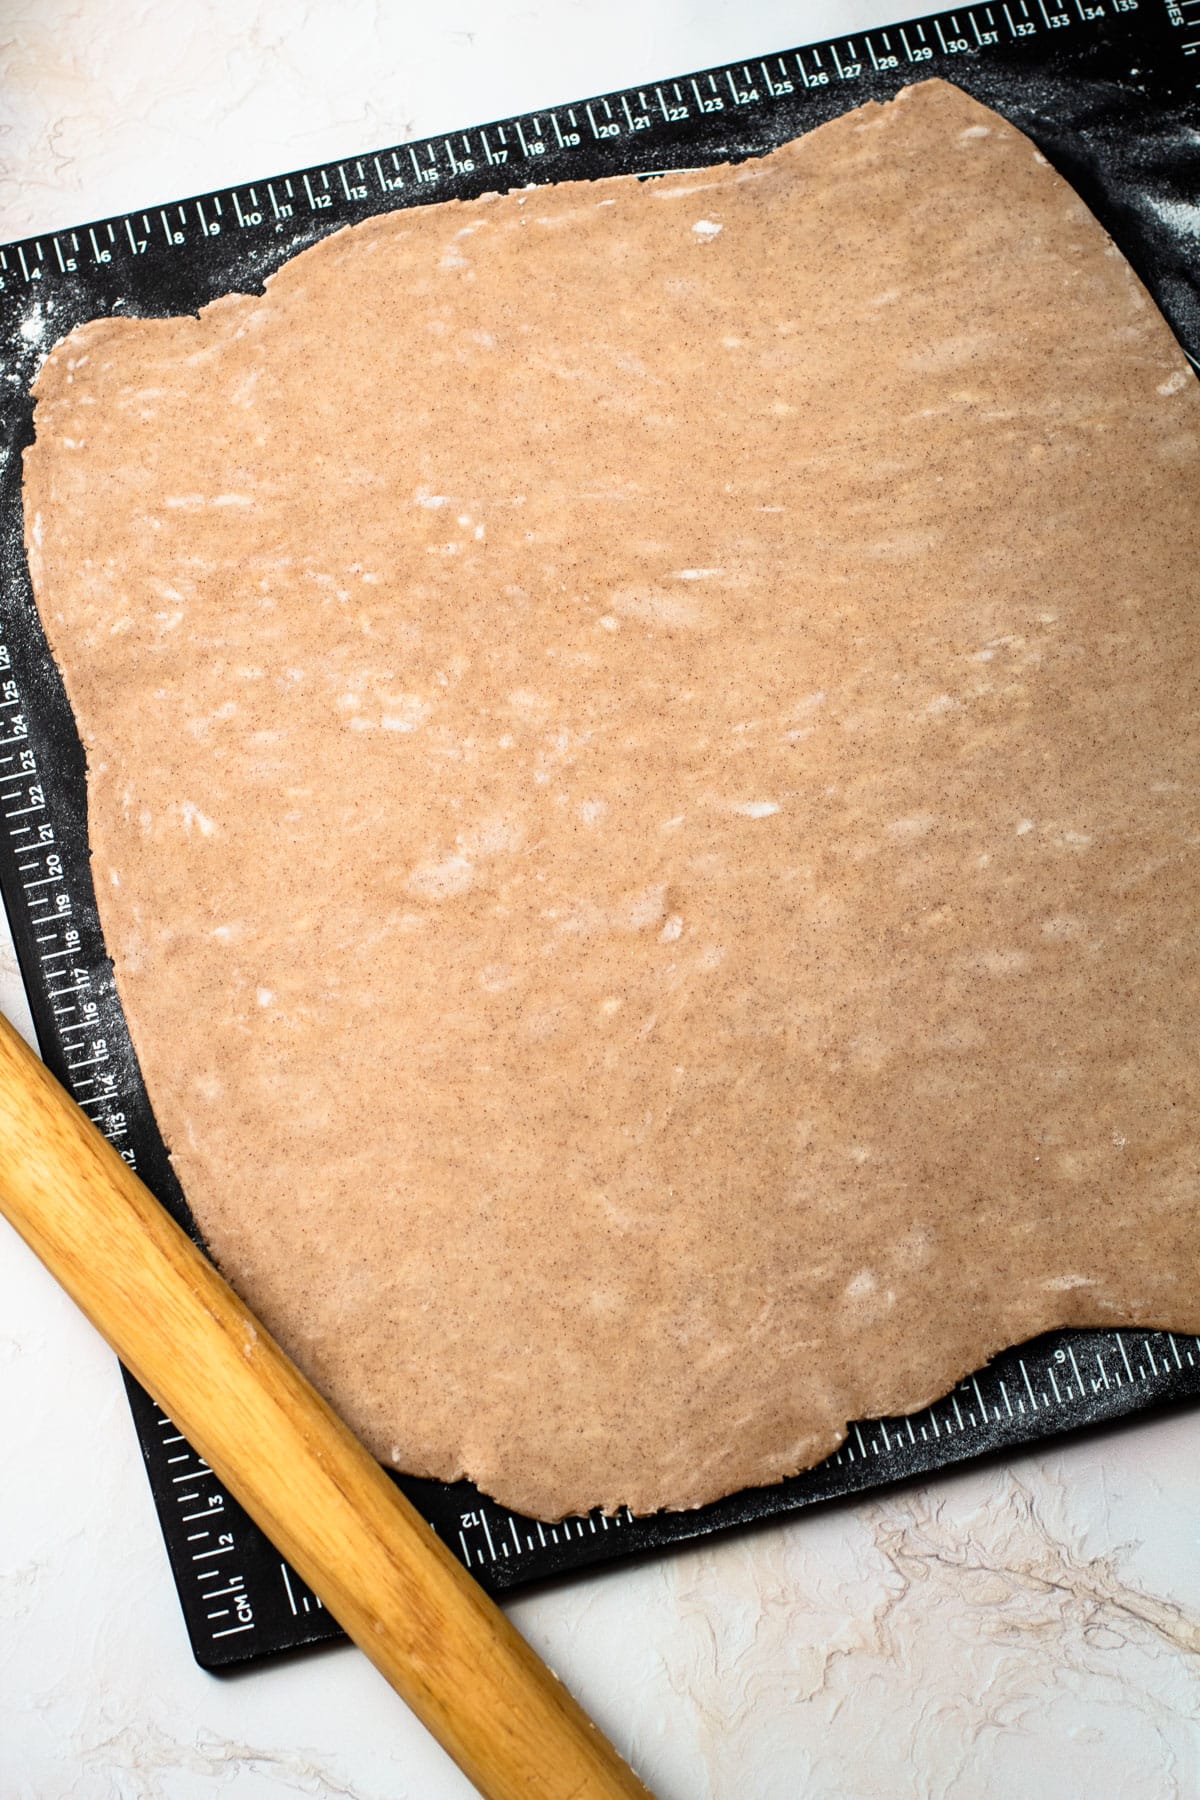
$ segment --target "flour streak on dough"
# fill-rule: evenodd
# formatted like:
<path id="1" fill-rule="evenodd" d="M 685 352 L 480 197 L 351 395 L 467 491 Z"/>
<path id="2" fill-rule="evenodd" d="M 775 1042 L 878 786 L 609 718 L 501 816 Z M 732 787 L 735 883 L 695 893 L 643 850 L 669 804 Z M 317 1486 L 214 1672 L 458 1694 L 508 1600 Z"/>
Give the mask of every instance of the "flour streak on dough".
<path id="1" fill-rule="evenodd" d="M 94 322 L 58 345 L 41 372 L 26 483 L 34 591 L 88 750 L 90 826 L 102 923 L 151 1097 L 190 1202 L 220 1266 L 376 1452 L 419 1474 L 473 1478 L 507 1504 L 547 1517 L 592 1506 L 689 1507 L 822 1459 L 852 1418 L 922 1405 L 1002 1347 L 1060 1322 L 1200 1328 L 1196 1045 L 1200 675 L 1200 394 L 1168 329 L 1095 221 L 1017 130 L 935 81 L 831 123 L 763 160 L 692 176 L 573 185 L 397 213 L 340 233 L 195 319 Z"/>

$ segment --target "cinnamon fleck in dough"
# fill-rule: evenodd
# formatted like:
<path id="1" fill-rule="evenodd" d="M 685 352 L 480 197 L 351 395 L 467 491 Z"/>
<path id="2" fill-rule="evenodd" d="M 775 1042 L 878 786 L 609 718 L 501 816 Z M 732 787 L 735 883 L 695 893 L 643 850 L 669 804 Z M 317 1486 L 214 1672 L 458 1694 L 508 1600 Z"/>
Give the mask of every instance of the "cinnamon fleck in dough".
<path id="1" fill-rule="evenodd" d="M 1019 132 L 953 88 L 934 81 L 842 117 L 762 160 L 644 183 L 625 177 L 403 211 L 337 234 L 283 266 L 262 295 L 221 299 L 193 319 L 96 321 L 60 343 L 41 372 L 26 483 L 29 558 L 39 607 L 86 745 L 95 880 L 107 944 L 153 1103 L 192 1208 L 220 1267 L 380 1457 L 548 1518 L 595 1505 L 687 1508 L 823 1459 L 851 1419 L 923 1405 L 1001 1348 L 1062 1322 L 1200 1329 L 1196 1038 L 1200 813 L 1200 392 L 1170 331 L 1094 218 Z"/>

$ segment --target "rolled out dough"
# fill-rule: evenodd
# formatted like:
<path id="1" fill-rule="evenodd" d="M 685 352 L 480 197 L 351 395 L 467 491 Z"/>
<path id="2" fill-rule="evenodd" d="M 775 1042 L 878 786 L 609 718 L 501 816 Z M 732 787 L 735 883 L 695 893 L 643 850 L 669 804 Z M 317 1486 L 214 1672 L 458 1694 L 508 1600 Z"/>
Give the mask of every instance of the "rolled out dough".
<path id="1" fill-rule="evenodd" d="M 1200 814 L 1200 391 L 1165 323 L 1092 216 L 1019 131 L 944 83 L 845 116 L 762 160 L 659 180 L 573 184 L 400 212 L 333 235 L 248 295 L 179 319 L 92 322 L 58 345 L 41 372 L 26 482 L 28 550 L 38 605 L 85 742 L 94 873 L 106 939 L 150 1094 L 191 1206 L 222 1269 L 379 1456 L 410 1472 L 474 1480 L 525 1513 L 690 1507 L 823 1459 L 851 1419 L 923 1405 L 1001 1348 L 1062 1322 L 1200 1329 L 1196 1031 Z"/>

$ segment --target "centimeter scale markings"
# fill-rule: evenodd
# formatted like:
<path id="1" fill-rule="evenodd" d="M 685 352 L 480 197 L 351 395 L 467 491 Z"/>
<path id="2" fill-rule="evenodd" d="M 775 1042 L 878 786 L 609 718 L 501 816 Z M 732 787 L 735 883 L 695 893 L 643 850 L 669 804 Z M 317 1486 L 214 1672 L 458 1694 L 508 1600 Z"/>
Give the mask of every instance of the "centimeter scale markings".
<path id="1" fill-rule="evenodd" d="M 539 159 L 573 152 L 678 126 L 699 116 L 742 112 L 785 99 L 800 90 L 811 94 L 887 72 L 918 71 L 937 58 L 942 69 L 954 59 L 993 51 L 1150 9 L 1155 0 L 1071 0 L 1059 8 L 1050 0 L 1000 0 L 999 4 L 969 6 L 724 68 L 374 153 L 178 203 L 153 207 L 97 224 L 28 240 L 0 249 L 0 288 L 23 287 L 144 256 L 154 247 L 183 252 L 193 242 L 265 228 L 280 231 L 299 218 L 319 219 L 349 213 L 355 217 L 408 199 L 409 191 L 459 185 L 463 178 L 523 164 L 535 175 Z M 1200 0 L 1158 0 L 1167 26 L 1178 32 L 1177 56 L 1196 59 L 1187 85 L 1200 92 Z"/>
<path id="2" fill-rule="evenodd" d="M 228 1499 L 208 1464 L 192 1449 L 170 1419 L 158 1413 L 159 1444 L 174 1492 L 173 1496 L 197 1592 L 214 1643 L 252 1631 L 255 1623 L 252 1603 L 246 1589 L 246 1576 L 237 1565 L 238 1548 L 236 1533 L 228 1529 Z"/>
<path id="3" fill-rule="evenodd" d="M 105 1030 L 101 998 L 75 916 L 75 903 L 50 808 L 46 781 L 29 741 L 30 726 L 8 646 L 0 640 L 0 820 L 10 846 L 21 900 L 36 950 L 40 986 L 49 1005 L 72 1096 L 131 1166 L 137 1165 L 121 1100 L 121 1082 Z"/>
<path id="4" fill-rule="evenodd" d="M 764 148 L 860 101 L 854 83 L 878 94 L 933 70 L 953 77 L 955 60 L 1046 55 L 1075 41 L 1081 55 L 1118 21 L 1164 82 L 1185 96 L 1200 91 L 1200 0 L 1004 0 L 950 11 L 193 198 L 0 248 L 0 334 L 14 367 L 11 398 L 22 398 L 59 287 L 74 295 L 75 316 L 56 320 L 55 333 L 140 295 L 153 302 L 207 263 L 218 272 L 214 293 L 239 287 L 331 229 L 391 207 L 543 179 L 655 169 L 654 142 L 697 147 L 696 163 Z M 1152 1332 L 1060 1332 L 1007 1354 L 920 1415 L 857 1423 L 829 1462 L 774 1489 L 736 1495 L 694 1513 L 637 1519 L 625 1511 L 542 1524 L 510 1513 L 470 1487 L 398 1478 L 426 1518 L 488 1587 L 498 1589 L 943 1467 L 981 1452 L 1026 1444 L 1077 1425 L 1200 1394 L 1200 1340 Z M 88 869 L 82 803 L 63 770 L 41 651 L 17 620 L 0 639 L 0 879 L 44 1052 L 82 1107 L 127 1162 L 170 1186 L 98 928 Z M 159 1408 L 130 1380 L 130 1399 L 195 1655 L 212 1669 L 337 1634 L 337 1626 Z M 19 488 L 7 559 L 19 556 Z M 266 264 L 250 265 L 240 245 L 264 246 Z M 194 304 L 184 289 L 164 310 Z"/>
<path id="5" fill-rule="evenodd" d="M 489 1568 L 509 1559 L 515 1554 L 518 1558 L 563 1547 L 608 1533 L 635 1522 L 627 1507 L 610 1516 L 598 1511 L 588 1515 L 568 1517 L 553 1524 L 527 1519 L 489 1502 L 460 1513 L 456 1536 L 462 1560 L 467 1568 Z"/>

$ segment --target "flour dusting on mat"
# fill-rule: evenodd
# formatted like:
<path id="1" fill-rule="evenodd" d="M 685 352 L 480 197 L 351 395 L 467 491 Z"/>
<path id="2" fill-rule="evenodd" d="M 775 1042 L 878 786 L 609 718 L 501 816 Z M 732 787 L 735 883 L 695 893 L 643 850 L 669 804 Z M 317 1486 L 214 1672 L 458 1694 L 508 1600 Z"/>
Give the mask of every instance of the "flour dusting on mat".
<path id="1" fill-rule="evenodd" d="M 594 1505 L 686 1508 L 814 1464 L 839 1444 L 847 1420 L 918 1408 L 1003 1347 L 1061 1323 L 1199 1328 L 1200 1169 L 1195 1048 L 1200 965 L 1200 391 L 1171 333 L 1097 223 L 1022 134 L 957 90 L 935 81 L 844 116 L 758 162 L 644 183 L 629 178 L 405 211 L 339 233 L 195 319 L 94 321 L 55 347 L 37 380 L 36 442 L 26 454 L 27 547 L 38 606 L 87 747 L 90 836 L 104 933 L 154 1108 L 199 1226 L 228 1277 L 382 1459 L 418 1474 L 472 1478 L 505 1504 L 549 1519 Z"/>

